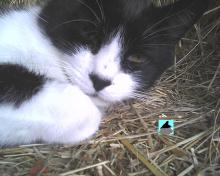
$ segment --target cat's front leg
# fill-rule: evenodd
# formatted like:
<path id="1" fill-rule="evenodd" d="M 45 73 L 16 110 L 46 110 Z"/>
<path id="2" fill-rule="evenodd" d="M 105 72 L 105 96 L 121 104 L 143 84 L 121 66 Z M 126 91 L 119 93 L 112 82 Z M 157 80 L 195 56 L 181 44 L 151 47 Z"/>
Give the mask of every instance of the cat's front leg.
<path id="1" fill-rule="evenodd" d="M 101 114 L 97 107 L 93 103 L 88 96 L 83 93 L 78 87 L 68 84 L 61 84 L 57 85 L 51 85 L 47 88 L 53 90 L 48 90 L 48 92 L 55 91 L 57 91 L 57 100 L 54 95 L 50 96 L 49 93 L 47 95 L 51 102 L 50 108 L 51 118 L 54 118 L 54 124 L 48 128 L 47 135 L 43 135 L 42 139 L 49 142 L 69 143 L 73 143 L 81 141 L 93 135 L 98 129 L 100 122 L 101 118 Z M 52 84 L 57 84 L 56 82 Z"/>
<path id="2" fill-rule="evenodd" d="M 48 93 L 47 95 L 51 102 L 50 108 L 51 118 L 54 118 L 53 124 L 48 125 L 51 127 L 44 129 L 47 131 L 45 135 L 42 136 L 42 140 L 50 142 L 67 143 L 75 143 L 81 141 L 90 137 L 97 131 L 100 124 L 101 118 L 101 113 L 99 110 L 87 95 L 86 95 L 76 86 L 68 84 L 63 84 L 59 85 L 51 85 L 48 87 L 48 92 L 54 91 L 49 89 L 56 89 L 55 92 L 57 91 L 57 98 L 53 94 L 51 97 Z M 41 99 L 42 103 L 44 103 Z M 58 83 L 53 83 L 56 84 Z"/>
<path id="3" fill-rule="evenodd" d="M 78 87 L 70 84 L 53 81 L 47 81 L 40 91 L 30 99 L 21 104 L 19 107 L 15 107 L 9 104 L 1 105 L 0 108 L 1 115 L 0 116 L 1 123 L 0 124 L 0 145 L 15 145 L 35 142 L 37 139 L 47 143 L 69 143 L 71 144 L 79 142 L 92 136 L 98 129 L 101 119 L 101 114 L 97 107 L 93 103 L 88 96 L 83 93 Z"/>

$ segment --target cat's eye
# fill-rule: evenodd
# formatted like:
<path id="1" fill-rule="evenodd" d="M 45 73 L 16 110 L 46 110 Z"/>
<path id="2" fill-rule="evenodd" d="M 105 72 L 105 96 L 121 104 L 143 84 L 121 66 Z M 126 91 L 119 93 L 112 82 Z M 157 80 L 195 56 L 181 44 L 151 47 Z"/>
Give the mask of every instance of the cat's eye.
<path id="1" fill-rule="evenodd" d="M 127 58 L 128 61 L 136 64 L 141 64 L 145 62 L 145 59 L 141 57 L 137 57 L 133 56 L 135 57 L 131 56 Z"/>
<path id="2" fill-rule="evenodd" d="M 130 71 L 135 71 L 140 70 L 143 65 L 144 64 L 145 64 L 147 60 L 143 57 L 134 56 L 130 56 L 128 57 L 124 60 L 123 64 L 126 69 Z"/>

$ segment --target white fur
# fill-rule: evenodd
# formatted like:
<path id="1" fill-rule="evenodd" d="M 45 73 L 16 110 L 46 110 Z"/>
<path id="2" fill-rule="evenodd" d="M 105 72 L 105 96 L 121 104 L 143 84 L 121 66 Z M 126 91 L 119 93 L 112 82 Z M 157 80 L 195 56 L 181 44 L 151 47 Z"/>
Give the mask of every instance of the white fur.
<path id="1" fill-rule="evenodd" d="M 97 108 L 90 99 L 90 98 L 83 93 L 77 86 L 73 86 L 69 84 L 62 84 L 58 82 L 49 82 L 44 87 L 42 91 L 28 102 L 24 103 L 20 108 L 16 109 L 11 106 L 7 105 L 0 106 L 1 115 L 0 116 L 0 144 L 9 144 L 11 145 L 21 143 L 29 143 L 38 140 L 43 140 L 50 143 L 54 142 L 65 143 L 76 143 L 89 137 L 95 133 L 98 128 L 101 118 L 101 114 Z"/>
<path id="2" fill-rule="evenodd" d="M 104 45 L 97 55 L 93 55 L 87 48 L 81 48 L 78 53 L 71 55 L 73 56 L 66 55 L 58 51 L 50 42 L 48 38 L 41 33 L 37 23 L 37 16 L 40 10 L 39 8 L 34 8 L 30 10 L 12 11 L 0 17 L 0 63 L 14 63 L 22 65 L 28 69 L 39 73 L 52 80 L 46 83 L 41 91 L 23 104 L 19 108 L 15 108 L 10 104 L 0 105 L 0 145 L 5 145 L 29 143 L 39 139 L 50 143 L 54 142 L 65 143 L 75 143 L 89 137 L 95 133 L 100 123 L 101 117 L 100 111 L 97 107 L 104 105 L 130 97 L 135 87 L 135 83 L 131 75 L 126 74 L 121 71 L 119 55 L 121 50 L 119 34 L 112 39 L 109 44 Z M 96 73 L 100 78 L 111 80 L 112 84 L 99 92 L 97 97 L 93 97 L 87 96 L 94 94 L 95 90 L 89 76 L 90 73 Z M 67 79 L 64 73 L 67 73 L 73 84 L 68 83 Z"/>

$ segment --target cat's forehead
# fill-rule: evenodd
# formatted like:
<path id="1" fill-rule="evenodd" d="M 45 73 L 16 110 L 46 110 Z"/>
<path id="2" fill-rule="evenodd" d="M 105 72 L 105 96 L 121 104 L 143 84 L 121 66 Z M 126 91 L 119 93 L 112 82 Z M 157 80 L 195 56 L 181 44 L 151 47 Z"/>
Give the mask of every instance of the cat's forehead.
<path id="1" fill-rule="evenodd" d="M 132 19 L 138 16 L 146 9 L 150 7 L 151 7 L 151 0 L 110 0 L 112 1 L 106 0 L 100 0 L 99 2 L 103 5 L 103 9 L 105 10 L 109 9 L 109 14 L 113 13 L 119 15 L 120 15 L 125 19 Z M 85 0 L 88 2 L 89 2 L 89 0 Z"/>
<path id="2" fill-rule="evenodd" d="M 113 38 L 119 33 L 126 40 L 121 40 L 120 42 L 127 40 L 131 40 L 137 36 L 139 32 L 139 30 L 144 28 L 137 26 L 143 23 L 143 20 L 141 20 L 143 12 L 147 10 L 150 5 L 150 0 L 73 0 L 75 1 L 67 0 L 51 0 L 43 9 L 40 14 L 39 20 L 40 24 L 44 29 L 52 41 L 55 46 L 59 48 L 63 51 L 70 51 L 75 50 L 79 46 L 83 46 L 88 47 L 94 52 L 92 53 L 97 53 L 101 47 L 112 41 Z M 124 30 L 127 28 L 129 30 Z"/>

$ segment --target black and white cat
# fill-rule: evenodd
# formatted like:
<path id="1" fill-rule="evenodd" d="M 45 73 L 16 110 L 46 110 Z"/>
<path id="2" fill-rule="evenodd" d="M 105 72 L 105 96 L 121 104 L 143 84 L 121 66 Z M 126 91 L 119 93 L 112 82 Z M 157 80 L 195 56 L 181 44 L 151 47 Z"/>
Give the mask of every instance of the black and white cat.
<path id="1" fill-rule="evenodd" d="M 148 89 L 160 75 L 172 64 L 175 45 L 202 15 L 208 6 L 208 0 L 181 0 L 174 4 L 163 7 L 154 7 L 149 0 L 50 0 L 41 7 L 37 6 L 32 8 L 16 10 L 4 10 L 0 15 L 0 146 L 31 143 L 39 140 L 49 143 L 75 143 L 83 140 L 93 135 L 98 129 L 102 116 L 101 107 L 126 99 L 137 97 L 140 91 Z"/>

